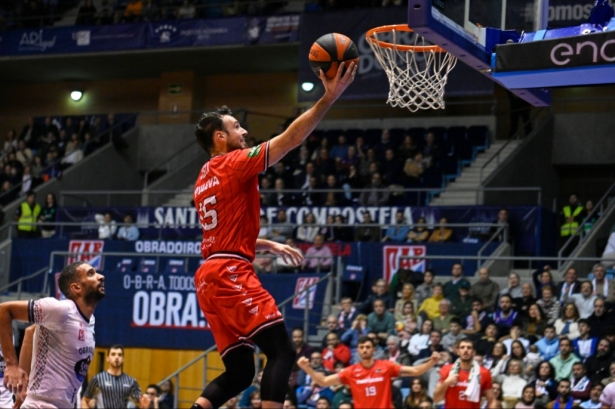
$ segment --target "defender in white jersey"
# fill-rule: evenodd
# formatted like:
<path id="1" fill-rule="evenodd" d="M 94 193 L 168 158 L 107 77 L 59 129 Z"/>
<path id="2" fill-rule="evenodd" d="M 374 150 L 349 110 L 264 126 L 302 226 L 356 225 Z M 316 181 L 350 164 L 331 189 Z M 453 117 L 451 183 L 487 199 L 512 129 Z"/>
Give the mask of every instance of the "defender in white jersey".
<path id="1" fill-rule="evenodd" d="M 105 295 L 104 276 L 96 272 L 92 266 L 83 262 L 76 262 L 63 269 L 58 281 L 59 289 L 68 299 L 60 301 L 52 297 L 29 301 L 14 301 L 0 304 L 0 343 L 6 364 L 4 376 L 4 385 L 12 394 L 21 394 L 27 384 L 27 396 L 21 408 L 72 408 L 77 400 L 77 393 L 86 376 L 94 351 L 94 318 L 93 313 L 97 304 Z M 12 323 L 14 319 L 36 324 L 34 335 L 31 370 L 29 380 L 26 372 L 19 367 L 12 338 Z"/>

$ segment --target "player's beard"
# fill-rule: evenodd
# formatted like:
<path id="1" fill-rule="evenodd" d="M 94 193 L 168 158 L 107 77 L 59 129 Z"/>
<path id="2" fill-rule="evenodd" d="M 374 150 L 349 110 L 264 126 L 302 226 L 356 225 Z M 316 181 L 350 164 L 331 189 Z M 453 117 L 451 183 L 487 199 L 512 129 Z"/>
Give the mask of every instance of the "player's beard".
<path id="1" fill-rule="evenodd" d="M 91 304 L 95 304 L 97 303 L 105 297 L 105 292 L 101 291 L 101 287 L 96 287 L 96 288 L 88 290 L 88 291 L 85 295 L 84 299 L 86 303 Z"/>

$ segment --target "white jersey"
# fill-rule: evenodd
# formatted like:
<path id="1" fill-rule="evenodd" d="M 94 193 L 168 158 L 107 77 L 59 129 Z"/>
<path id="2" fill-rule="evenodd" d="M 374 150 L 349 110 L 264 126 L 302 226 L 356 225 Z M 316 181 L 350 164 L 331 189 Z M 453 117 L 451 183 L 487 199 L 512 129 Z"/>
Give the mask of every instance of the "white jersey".
<path id="1" fill-rule="evenodd" d="M 21 408 L 41 407 L 72 408 L 78 398 L 77 393 L 87 375 L 89 366 L 93 357 L 95 344 L 94 333 L 94 316 L 89 321 L 82 315 L 77 306 L 72 300 L 59 300 L 50 297 L 29 302 L 29 321 L 37 325 L 34 335 L 32 364 L 26 399 Z"/>
<path id="2" fill-rule="evenodd" d="M 13 404 L 12 394 L 3 386 L 4 377 L 4 373 L 6 366 L 2 353 L 0 348 L 0 408 L 12 408 Z"/>

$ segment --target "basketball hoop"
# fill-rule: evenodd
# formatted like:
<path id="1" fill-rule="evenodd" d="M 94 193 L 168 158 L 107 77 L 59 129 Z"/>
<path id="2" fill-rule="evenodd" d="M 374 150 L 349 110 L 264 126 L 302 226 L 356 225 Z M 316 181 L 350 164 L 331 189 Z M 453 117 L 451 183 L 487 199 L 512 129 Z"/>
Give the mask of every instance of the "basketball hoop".
<path id="1" fill-rule="evenodd" d="M 390 86 L 387 103 L 394 107 L 404 107 L 413 112 L 423 109 L 441 109 L 445 108 L 444 97 L 444 90 L 449 73 L 455 66 L 457 58 L 437 45 L 427 45 L 424 38 L 415 32 L 414 45 L 402 45 L 397 42 L 398 32 L 414 32 L 406 25 L 401 24 L 377 27 L 366 32 L 366 40 L 370 46 L 387 75 Z M 378 37 L 382 38 L 387 33 L 391 33 L 391 42 L 382 41 Z"/>

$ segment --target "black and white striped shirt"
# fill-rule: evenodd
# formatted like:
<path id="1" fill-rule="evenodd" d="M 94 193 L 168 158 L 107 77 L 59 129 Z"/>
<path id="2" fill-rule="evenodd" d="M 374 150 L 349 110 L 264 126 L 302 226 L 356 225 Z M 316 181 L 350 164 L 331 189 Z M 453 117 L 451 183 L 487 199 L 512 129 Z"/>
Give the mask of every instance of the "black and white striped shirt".
<path id="1" fill-rule="evenodd" d="M 85 393 L 84 397 L 88 399 L 95 399 L 97 409 L 114 408 L 126 408 L 130 399 L 137 405 L 141 394 L 141 390 L 137 381 L 129 375 L 123 373 L 119 376 L 112 375 L 105 371 L 100 373 L 93 377 L 89 384 Z"/>

